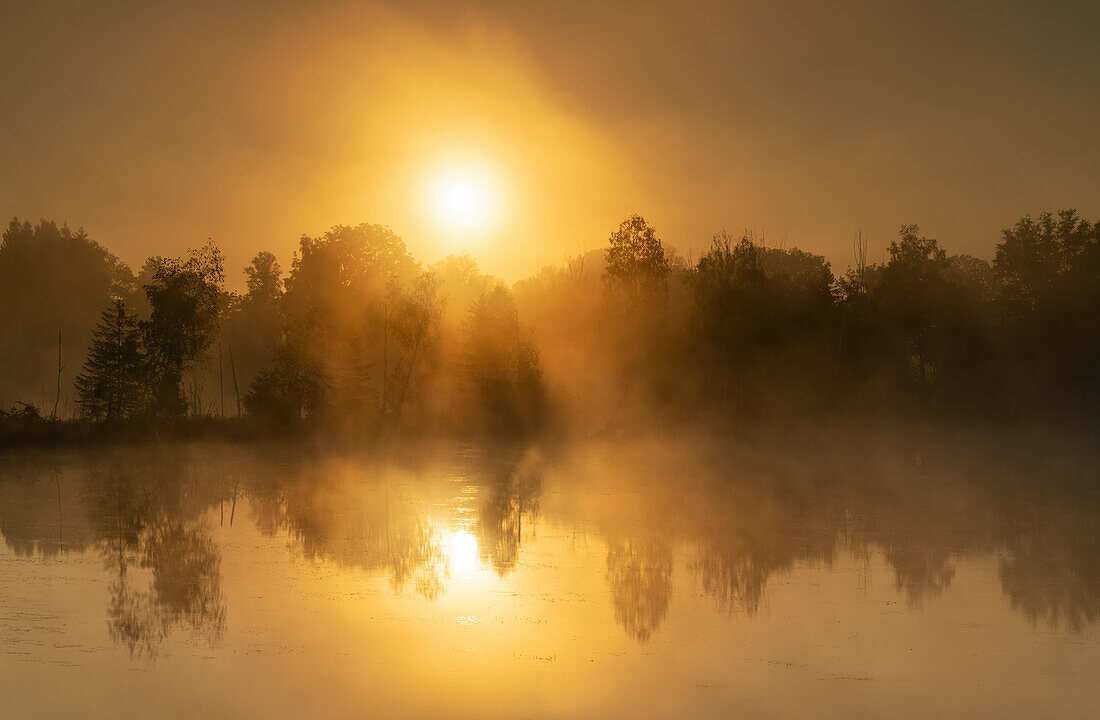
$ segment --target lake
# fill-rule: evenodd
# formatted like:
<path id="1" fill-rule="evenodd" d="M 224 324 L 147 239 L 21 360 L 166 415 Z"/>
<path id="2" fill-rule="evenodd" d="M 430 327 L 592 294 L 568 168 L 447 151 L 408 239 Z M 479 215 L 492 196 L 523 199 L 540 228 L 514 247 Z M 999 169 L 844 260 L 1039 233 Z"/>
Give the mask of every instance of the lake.
<path id="1" fill-rule="evenodd" d="M 0 460 L 0 714 L 3 718 L 598 717 L 1100 717 L 1100 516 L 1094 470 L 1059 456 L 997 462 L 892 445 L 858 452 L 789 451 L 688 441 L 588 442 L 487 447 L 438 442 L 353 452 L 294 446 L 189 445 L 5 454 Z"/>

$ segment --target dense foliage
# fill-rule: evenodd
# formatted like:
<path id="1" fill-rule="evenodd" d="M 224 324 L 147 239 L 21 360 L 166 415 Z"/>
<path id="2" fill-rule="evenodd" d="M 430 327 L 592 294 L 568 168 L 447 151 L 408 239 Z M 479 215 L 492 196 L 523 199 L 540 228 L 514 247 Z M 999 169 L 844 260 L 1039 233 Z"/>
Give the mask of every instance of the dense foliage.
<path id="1" fill-rule="evenodd" d="M 77 392 L 67 412 L 93 420 L 248 415 L 275 426 L 309 425 L 356 433 L 396 430 L 523 433 L 555 424 L 587 433 L 647 424 L 850 416 L 952 416 L 1097 420 L 1100 400 L 1100 227 L 1068 210 L 1025 217 L 1002 234 L 993 262 L 948 252 L 914 225 L 903 225 L 883 264 L 867 264 L 866 243 L 857 235 L 854 265 L 838 278 L 823 257 L 721 232 L 694 265 L 684 262 L 640 215 L 629 216 L 610 236 L 608 248 L 544 270 L 510 288 L 481 272 L 469 256 L 451 257 L 426 269 L 390 229 L 377 225 L 339 226 L 316 238 L 303 237 L 285 278 L 273 253 L 259 252 L 244 272 L 247 292 L 226 292 L 223 257 L 213 242 L 183 258 L 150 258 L 137 277 L 82 231 L 11 221 L 0 248 L 5 408 L 20 400 L 3 423 L 43 423 L 47 414 L 26 398 L 49 402 L 50 379 Z M 71 342 L 58 351 L 58 330 Z M 103 310 L 97 326 L 87 308 Z"/>

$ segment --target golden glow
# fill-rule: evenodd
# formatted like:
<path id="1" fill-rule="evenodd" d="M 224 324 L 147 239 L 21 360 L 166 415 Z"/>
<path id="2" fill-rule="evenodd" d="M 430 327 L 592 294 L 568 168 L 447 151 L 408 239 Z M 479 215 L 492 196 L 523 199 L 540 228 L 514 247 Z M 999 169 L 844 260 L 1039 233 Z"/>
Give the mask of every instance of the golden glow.
<path id="1" fill-rule="evenodd" d="M 447 168 L 434 174 L 429 184 L 427 198 L 430 213 L 434 219 L 439 232 L 447 238 L 468 240 L 482 233 L 490 231 L 499 219 L 501 199 L 499 184 L 487 169 L 474 166 Z"/>
<path id="2" fill-rule="evenodd" d="M 446 556 L 448 569 L 453 578 L 461 578 L 469 575 L 479 569 L 478 545 L 477 538 L 471 533 L 464 530 L 454 532 L 446 541 L 444 548 L 444 552 Z"/>

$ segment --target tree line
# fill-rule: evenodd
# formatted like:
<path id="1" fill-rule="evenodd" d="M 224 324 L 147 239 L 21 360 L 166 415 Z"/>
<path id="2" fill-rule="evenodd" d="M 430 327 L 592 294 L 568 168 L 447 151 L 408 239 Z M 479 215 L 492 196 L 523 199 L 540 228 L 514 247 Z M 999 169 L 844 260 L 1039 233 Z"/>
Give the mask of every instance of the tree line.
<path id="1" fill-rule="evenodd" d="M 11 408 L 0 420 L 10 425 L 63 417 L 62 390 L 73 389 L 68 415 L 92 422 L 248 416 L 265 427 L 311 425 L 354 432 L 432 430 L 526 433 L 553 425 L 608 432 L 642 423 L 730 422 L 849 415 L 1096 418 L 1100 391 L 1100 225 L 1064 210 L 1024 217 L 1002 233 L 992 261 L 948 253 L 915 225 L 903 225 L 882 263 L 868 263 L 868 241 L 856 233 L 851 267 L 838 276 L 822 256 L 720 231 L 698 261 L 686 261 L 639 215 L 628 217 L 609 237 L 607 246 L 509 286 L 483 273 L 469 256 L 451 256 L 429 267 L 414 259 L 399 236 L 381 225 L 337 226 L 317 237 L 303 236 L 286 274 L 271 252 L 259 252 L 245 270 L 246 292 L 227 291 L 224 256 L 213 241 L 181 258 L 150 257 L 136 274 L 87 234 L 48 222 L 11 221 L 0 244 L 0 395 Z"/>

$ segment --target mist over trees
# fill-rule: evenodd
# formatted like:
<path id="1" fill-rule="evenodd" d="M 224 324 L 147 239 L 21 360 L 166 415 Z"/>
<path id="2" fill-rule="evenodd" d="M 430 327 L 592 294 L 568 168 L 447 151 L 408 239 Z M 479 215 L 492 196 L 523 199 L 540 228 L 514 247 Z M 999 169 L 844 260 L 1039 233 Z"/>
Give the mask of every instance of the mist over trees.
<path id="1" fill-rule="evenodd" d="M 82 366 L 93 329 L 113 295 L 131 293 L 134 281 L 131 271 L 106 249 L 94 241 L 82 230 L 72 231 L 68 226 L 42 221 L 35 225 L 13 219 L 7 227 L 0 242 L 0 398 L 5 409 L 18 400 L 44 406 L 54 402 L 58 359 L 58 337 L 60 332 L 62 353 L 61 365 L 70 373 L 62 379 L 69 390 L 77 370 Z"/>
<path id="2" fill-rule="evenodd" d="M 609 236 L 608 245 L 509 286 L 483 273 L 470 256 L 451 256 L 428 268 L 411 256 L 400 237 L 381 225 L 336 226 L 319 237 L 303 236 L 286 274 L 271 252 L 260 251 L 243 271 L 246 293 L 226 292 L 224 259 L 213 241 L 181 258 L 150 257 L 137 275 L 86 234 L 50 223 L 10 222 L 0 245 L 0 403 L 4 427 L 45 421 L 55 394 L 66 399 L 59 417 L 102 421 L 246 416 L 263 428 L 316 427 L 339 433 L 432 432 L 523 434 L 552 427 L 584 433 L 622 433 L 636 428 L 841 417 L 879 417 L 1096 420 L 1100 404 L 1100 226 L 1065 210 L 1024 217 L 1003 232 L 992 262 L 948 252 L 914 225 L 902 225 L 883 263 L 867 263 L 867 239 L 855 235 L 852 266 L 838 277 L 824 257 L 795 248 L 772 247 L 757 237 L 718 232 L 697 262 L 686 263 L 639 214 L 628 217 Z"/>

